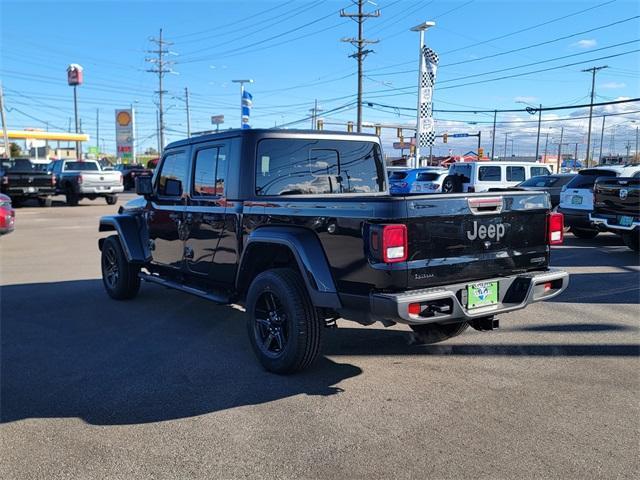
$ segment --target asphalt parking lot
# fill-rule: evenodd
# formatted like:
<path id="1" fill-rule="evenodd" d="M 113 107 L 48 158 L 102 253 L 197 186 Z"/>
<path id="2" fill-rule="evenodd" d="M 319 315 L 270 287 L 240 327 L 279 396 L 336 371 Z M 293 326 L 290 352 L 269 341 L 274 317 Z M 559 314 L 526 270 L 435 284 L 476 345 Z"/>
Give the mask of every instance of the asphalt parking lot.
<path id="1" fill-rule="evenodd" d="M 260 369 L 249 348 L 242 311 L 146 284 L 135 301 L 115 302 L 106 297 L 100 280 L 97 217 L 117 210 L 101 201 L 83 200 L 78 208 L 56 204 L 49 209 L 32 206 L 17 209 L 16 231 L 0 240 L 1 323 L 0 432 L 0 478 L 12 478 L 434 478 L 638 478 L 640 474 L 640 371 L 639 367 L 640 261 L 614 234 L 603 234 L 592 240 L 578 240 L 571 235 L 553 252 L 553 264 L 570 270 L 571 286 L 561 297 L 501 317 L 501 330 L 482 333 L 471 330 L 441 345 L 411 345 L 408 327 L 362 327 L 346 322 L 326 332 L 323 358 L 307 373 L 284 377 L 269 374 Z"/>

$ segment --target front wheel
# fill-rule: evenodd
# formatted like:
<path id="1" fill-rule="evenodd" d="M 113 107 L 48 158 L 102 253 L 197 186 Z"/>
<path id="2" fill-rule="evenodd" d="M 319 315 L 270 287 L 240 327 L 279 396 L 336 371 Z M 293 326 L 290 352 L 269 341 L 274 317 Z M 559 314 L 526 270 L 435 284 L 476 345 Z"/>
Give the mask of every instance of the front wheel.
<path id="1" fill-rule="evenodd" d="M 102 270 L 102 278 L 105 289 L 110 297 L 117 300 L 122 300 L 134 298 L 138 293 L 140 286 L 140 279 L 138 275 L 140 268 L 128 262 L 123 250 L 118 235 L 113 235 L 106 238 L 102 246 L 101 264 Z"/>
<path id="2" fill-rule="evenodd" d="M 626 232 L 622 233 L 622 237 L 623 241 L 627 247 L 635 251 L 636 252 L 640 251 L 640 231 L 637 230 L 633 232 Z"/>
<path id="3" fill-rule="evenodd" d="M 305 289 L 303 280 L 298 273 L 290 269 L 283 268 L 264 271 L 256 277 L 249 288 L 247 296 L 247 326 L 249 338 L 253 349 L 261 364 L 266 370 L 280 374 L 292 373 L 309 367 L 316 359 L 320 350 L 322 329 L 323 325 Z"/>
<path id="4" fill-rule="evenodd" d="M 418 325 L 410 325 L 410 328 L 414 331 L 414 335 L 417 343 L 425 344 L 438 343 L 457 336 L 463 333 L 468 328 L 469 324 L 466 322 L 459 322 L 461 323 L 439 324 L 435 323 Z"/>
<path id="5" fill-rule="evenodd" d="M 583 239 L 592 239 L 596 237 L 600 231 L 592 229 L 586 229 L 573 227 L 572 226 L 571 231 L 576 237 Z"/>
<path id="6" fill-rule="evenodd" d="M 106 203 L 109 205 L 115 205 L 117 202 L 117 195 L 109 195 L 105 197 Z"/>
<path id="7" fill-rule="evenodd" d="M 463 189 L 462 186 L 462 182 L 460 176 L 456 175 L 448 175 L 444 180 L 442 184 L 442 193 L 461 193 Z"/>
<path id="8" fill-rule="evenodd" d="M 69 187 L 66 192 L 65 197 L 67 205 L 72 206 L 77 206 L 79 202 L 79 198 L 80 199 L 78 194 L 74 192 L 72 187 Z"/>

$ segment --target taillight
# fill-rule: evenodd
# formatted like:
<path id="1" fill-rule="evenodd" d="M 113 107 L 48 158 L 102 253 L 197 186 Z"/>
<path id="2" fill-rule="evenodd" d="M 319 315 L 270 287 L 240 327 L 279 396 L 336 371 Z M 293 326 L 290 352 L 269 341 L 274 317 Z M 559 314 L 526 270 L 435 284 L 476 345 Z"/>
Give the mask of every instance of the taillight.
<path id="1" fill-rule="evenodd" d="M 392 225 L 384 225 L 382 233 L 382 247 L 383 259 L 385 263 L 392 263 L 405 261 L 408 256 L 408 252 L 407 229 L 405 224 L 394 224 Z"/>
<path id="2" fill-rule="evenodd" d="M 548 219 L 548 239 L 550 245 L 558 245 L 563 243 L 564 223 L 564 217 L 562 213 L 553 212 L 549 214 Z"/>
<path id="3" fill-rule="evenodd" d="M 123 176 L 124 175 L 120 174 L 120 179 L 119 177 L 120 183 L 122 185 L 124 181 Z"/>
<path id="4" fill-rule="evenodd" d="M 83 182 L 83 177 L 82 175 L 78 175 L 77 179 L 77 183 L 80 184 L 84 183 Z"/>
<path id="5" fill-rule="evenodd" d="M 54 186 L 55 186 L 56 182 L 55 176 L 53 175 L 51 175 L 51 185 Z"/>

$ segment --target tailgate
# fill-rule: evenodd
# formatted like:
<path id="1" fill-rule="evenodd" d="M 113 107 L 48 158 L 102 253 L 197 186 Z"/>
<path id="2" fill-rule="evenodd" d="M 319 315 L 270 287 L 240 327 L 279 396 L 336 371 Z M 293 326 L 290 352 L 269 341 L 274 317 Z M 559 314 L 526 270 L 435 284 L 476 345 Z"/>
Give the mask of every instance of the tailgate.
<path id="1" fill-rule="evenodd" d="M 547 217 L 550 206 L 548 194 L 541 192 L 512 192 L 500 194 L 470 194 L 422 197 L 407 197 L 408 257 L 408 288 L 420 288 L 489 278 L 544 268 L 548 265 L 549 251 L 547 240 Z"/>
<path id="2" fill-rule="evenodd" d="M 120 180 L 121 176 L 119 172 L 114 172 L 110 171 L 104 172 L 89 172 L 83 171 L 81 175 L 82 175 L 82 183 L 83 187 L 103 187 L 116 186 L 120 185 L 121 181 Z"/>
<path id="3" fill-rule="evenodd" d="M 595 195 L 595 200 L 594 205 L 596 213 L 600 213 L 614 215 L 627 215 L 635 217 L 640 216 L 640 178 L 613 178 L 598 180 L 594 189 Z"/>
<path id="4" fill-rule="evenodd" d="M 8 174 L 8 180 L 10 188 L 21 187 L 27 188 L 30 187 L 52 187 L 52 178 L 50 174 L 39 172 L 19 172 L 11 173 Z"/>

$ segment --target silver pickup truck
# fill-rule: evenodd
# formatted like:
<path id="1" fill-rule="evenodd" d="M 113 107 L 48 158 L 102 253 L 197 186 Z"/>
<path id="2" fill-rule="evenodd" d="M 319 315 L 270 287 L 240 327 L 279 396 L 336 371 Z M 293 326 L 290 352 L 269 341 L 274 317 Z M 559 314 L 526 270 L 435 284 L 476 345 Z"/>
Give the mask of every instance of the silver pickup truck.
<path id="1" fill-rule="evenodd" d="M 112 205 L 117 202 L 117 193 L 124 192 L 123 177 L 119 171 L 111 170 L 103 170 L 97 162 L 89 160 L 84 161 L 74 160 L 54 160 L 49 168 L 56 180 L 56 193 L 65 195 L 67 205 L 77 205 L 82 198 L 88 198 L 92 200 L 101 197 L 106 199 L 107 204 Z"/>

